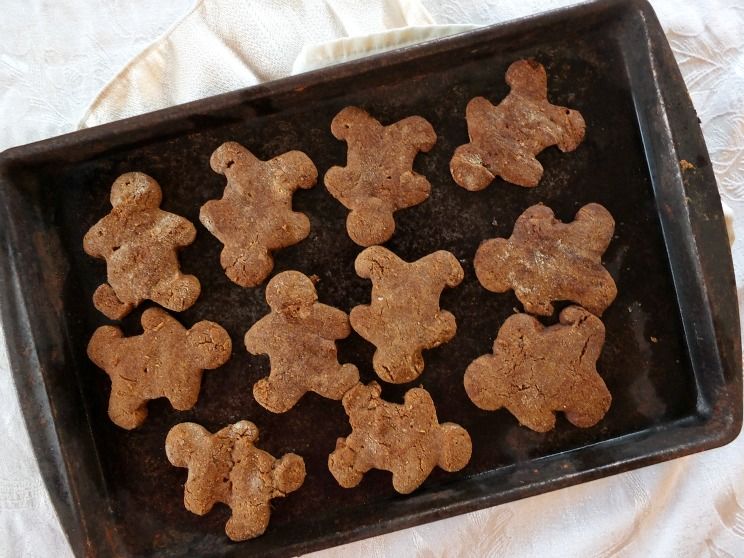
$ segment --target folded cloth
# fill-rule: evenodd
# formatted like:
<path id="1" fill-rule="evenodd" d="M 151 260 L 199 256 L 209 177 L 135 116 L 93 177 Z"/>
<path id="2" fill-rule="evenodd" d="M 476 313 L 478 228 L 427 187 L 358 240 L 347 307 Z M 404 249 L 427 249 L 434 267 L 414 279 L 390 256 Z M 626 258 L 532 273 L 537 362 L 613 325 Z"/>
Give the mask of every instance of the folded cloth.
<path id="1" fill-rule="evenodd" d="M 233 90 L 289 75 L 296 58 L 305 45 L 322 43 L 340 38 L 411 26 L 422 26 L 434 23 L 426 9 L 416 0 L 274 0 L 270 2 L 259 0 L 202 0 L 168 33 L 131 61 L 101 92 L 91 104 L 80 122 L 80 127 L 88 127 Z"/>

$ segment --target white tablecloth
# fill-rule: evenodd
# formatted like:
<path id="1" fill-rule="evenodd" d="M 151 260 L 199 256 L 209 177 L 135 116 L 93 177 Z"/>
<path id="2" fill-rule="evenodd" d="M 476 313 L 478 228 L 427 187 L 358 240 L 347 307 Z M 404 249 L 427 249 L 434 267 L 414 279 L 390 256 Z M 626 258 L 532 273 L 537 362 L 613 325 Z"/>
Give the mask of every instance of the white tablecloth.
<path id="1" fill-rule="evenodd" d="M 467 556 L 601 557 L 620 556 L 744 557 L 744 436 L 734 442 L 723 448 L 552 493 L 321 552 L 318 556 L 401 556 L 442 557 Z M 124 64 L 174 25 L 173 32 L 151 48 L 172 62 L 173 45 L 163 48 L 198 11 L 229 5 L 230 0 L 205 0 L 201 2 L 149 2 L 145 0 L 78 0 L 74 3 L 39 0 L 5 0 L 0 10 L 0 149 L 74 130 L 91 101 Z M 723 198 L 732 206 L 737 216 L 738 239 L 744 237 L 744 1 L 653 1 L 677 58 L 699 114 Z M 0 346 L 0 557 L 63 557 L 71 555 L 43 487 L 20 415 L 2 342 Z M 558 0 L 421 0 L 428 13 L 415 1 L 400 1 L 401 11 L 389 11 L 393 2 L 371 2 L 366 5 L 387 5 L 373 17 L 354 17 L 355 0 L 337 0 L 332 9 L 302 11 L 301 3 L 287 0 L 235 2 L 245 6 L 235 26 L 238 40 L 242 29 L 268 24 L 279 6 L 296 16 L 288 25 L 301 25 L 305 14 L 319 19 L 296 36 L 290 47 L 296 50 L 304 44 L 431 19 L 438 23 L 489 23 L 517 17 L 570 2 Z M 256 41 L 256 57 L 235 59 L 237 79 L 188 92 L 198 96 L 251 83 L 251 71 L 256 81 L 282 75 L 292 66 L 289 53 L 266 58 L 264 50 L 272 41 Z M 744 254 L 739 241 L 733 249 L 738 285 L 742 285 Z M 173 77 L 179 68 L 150 68 Z M 241 40 L 236 49 L 239 53 L 248 44 Z"/>

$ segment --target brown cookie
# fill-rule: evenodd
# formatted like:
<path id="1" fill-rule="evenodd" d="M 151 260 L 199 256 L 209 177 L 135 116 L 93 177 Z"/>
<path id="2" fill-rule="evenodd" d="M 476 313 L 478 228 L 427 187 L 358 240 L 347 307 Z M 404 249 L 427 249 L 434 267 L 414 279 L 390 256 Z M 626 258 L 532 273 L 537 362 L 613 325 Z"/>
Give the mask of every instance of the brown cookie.
<path id="1" fill-rule="evenodd" d="M 197 277 L 180 273 L 177 250 L 194 242 L 196 231 L 191 222 L 180 216 L 161 210 L 162 192 L 157 182 L 144 173 L 132 172 L 119 176 L 113 184 L 110 196 L 112 211 L 95 224 L 85 235 L 83 245 L 86 254 L 107 260 L 107 283 L 100 285 L 92 297 L 96 308 L 111 319 L 121 319 L 144 300 L 149 299 L 172 311 L 182 311 L 193 305 L 200 293 L 200 284 Z"/>
<path id="2" fill-rule="evenodd" d="M 213 170 L 228 177 L 222 199 L 209 201 L 201 207 L 200 220 L 205 227 L 224 244 L 220 258 L 221 264 L 229 278 L 242 287 L 252 287 L 261 284 L 270 274 L 274 265 L 272 252 L 298 243 L 307 237 L 310 231 L 310 221 L 306 215 L 292 210 L 292 198 L 295 190 L 311 188 L 317 181 L 317 170 L 307 155 L 299 151 L 290 151 L 267 161 L 261 161 L 240 144 L 228 141 L 215 150 L 210 161 Z"/>
<path id="3" fill-rule="evenodd" d="M 339 365 L 335 340 L 346 338 L 350 333 L 348 316 L 341 310 L 317 302 L 317 293 L 312 281 L 299 271 L 285 271 L 272 278 L 266 287 L 266 299 L 272 311 L 252 326 L 245 335 L 245 346 L 251 354 L 268 354 L 271 362 L 270 377 L 261 379 L 254 385 L 253 392 L 257 402 L 273 413 L 282 413 L 292 408 L 306 392 L 312 391 L 330 399 L 340 400 L 346 391 L 359 382 L 358 369 L 352 364 Z"/>
<path id="4" fill-rule="evenodd" d="M 613 236 L 614 220 L 608 211 L 600 205 L 592 203 L 584 206 L 577 213 L 574 222 L 564 224 L 556 219 L 552 210 L 544 205 L 536 205 L 529 208 L 518 218 L 509 239 L 498 238 L 485 241 L 477 250 L 474 261 L 476 274 L 481 284 L 490 291 L 500 293 L 512 289 L 528 313 L 548 316 L 553 313 L 552 301 L 568 300 L 580 304 L 599 317 L 615 298 L 617 291 L 613 278 L 602 265 L 601 259 Z"/>
<path id="5" fill-rule="evenodd" d="M 464 379 L 465 388 L 470 399 L 482 410 L 496 410 L 504 407 L 516 417 L 521 424 L 537 432 L 547 432 L 555 427 L 555 411 L 563 411 L 570 423 L 583 428 L 593 426 L 603 418 L 610 406 L 611 396 L 603 380 L 595 367 L 605 340 L 605 329 L 600 319 L 579 307 L 570 305 L 560 313 L 560 323 L 546 328 L 536 319 L 526 314 L 513 314 L 503 324 L 493 345 L 493 353 L 479 357 L 468 366 Z"/>
<path id="6" fill-rule="evenodd" d="M 419 204 L 429 197 L 431 186 L 426 178 L 411 169 L 418 151 L 428 152 L 436 142 L 436 135 L 430 123 L 420 116 L 409 117 L 385 127 L 377 120 L 358 107 L 347 107 L 337 114 L 331 123 L 331 131 L 337 139 L 346 141 L 348 145 L 347 167 L 336 166 L 329 169 L 324 178 L 325 186 L 332 195 L 350 210 L 347 220 L 347 231 L 353 241 L 362 246 L 381 244 L 391 238 L 395 229 L 394 212 Z"/>
<path id="7" fill-rule="evenodd" d="M 167 397 L 176 410 L 189 410 L 196 404 L 200 389 L 203 369 L 216 369 L 229 359 L 231 352 L 231 341 L 226 331 L 218 324 L 208 321 L 200 321 L 188 330 L 166 312 L 158 308 L 149 308 L 142 314 L 141 321 L 145 333 L 125 338 L 120 328 L 112 326 L 102 326 L 95 331 L 88 345 L 87 352 L 90 359 L 110 376 L 112 385 L 109 403 L 109 416 L 114 423 L 125 429 L 132 429 L 141 425 L 147 417 L 147 401 L 161 397 Z"/>
<path id="8" fill-rule="evenodd" d="M 372 279 L 371 305 L 360 305 L 352 309 L 350 315 L 351 326 L 357 333 L 377 347 L 373 359 L 374 370 L 383 380 L 393 383 L 404 383 L 416 379 L 424 369 L 422 350 L 436 347 L 452 339 L 457 331 L 455 317 L 449 312 L 439 308 L 439 299 L 444 287 L 455 287 L 463 280 L 464 272 L 456 258 L 448 251 L 437 251 L 411 263 L 403 261 L 392 252 L 381 246 L 373 246 L 362 251 L 357 257 L 355 263 L 356 272 L 360 277 Z"/>
<path id="9" fill-rule="evenodd" d="M 467 104 L 466 113 L 470 142 L 457 148 L 450 163 L 451 173 L 456 183 L 467 190 L 476 191 L 486 188 L 496 176 L 501 176 L 505 181 L 525 187 L 536 187 L 543 175 L 543 167 L 535 156 L 549 146 L 556 145 L 563 152 L 574 151 L 583 140 L 585 131 L 585 122 L 578 111 L 550 104 L 547 98 L 547 75 L 542 65 L 532 60 L 519 60 L 510 65 L 506 74 L 506 81 L 512 90 L 497 107 L 482 97 L 476 97 Z"/>
<path id="10" fill-rule="evenodd" d="M 206 515 L 218 501 L 231 507 L 232 513 L 225 527 L 226 535 L 235 542 L 257 537 L 264 533 L 268 526 L 271 512 L 270 500 L 295 492 L 303 483 L 306 475 L 304 460 L 294 453 L 288 453 L 278 459 L 254 446 L 259 436 L 258 428 L 251 422 L 244 420 L 228 426 L 213 434 L 196 423 L 182 423 L 172 427 L 166 438 L 165 447 L 168 459 L 174 466 L 188 468 L 188 478 L 185 485 L 184 502 L 185 508 L 197 515 Z"/>
<path id="11" fill-rule="evenodd" d="M 367 471 L 374 468 L 392 472 L 393 488 L 400 493 L 408 494 L 420 486 L 436 465 L 448 472 L 460 471 L 470 460 L 472 449 L 470 436 L 465 429 L 454 423 L 439 423 L 431 396 L 424 388 L 411 388 L 405 395 L 403 404 L 388 403 L 380 398 L 381 388 L 375 381 L 367 385 L 359 384 L 344 395 L 342 402 L 350 421 L 352 433 L 345 438 L 339 438 L 334 452 L 329 455 L 328 464 L 330 471 L 342 487 L 351 488 L 358 485 Z"/>

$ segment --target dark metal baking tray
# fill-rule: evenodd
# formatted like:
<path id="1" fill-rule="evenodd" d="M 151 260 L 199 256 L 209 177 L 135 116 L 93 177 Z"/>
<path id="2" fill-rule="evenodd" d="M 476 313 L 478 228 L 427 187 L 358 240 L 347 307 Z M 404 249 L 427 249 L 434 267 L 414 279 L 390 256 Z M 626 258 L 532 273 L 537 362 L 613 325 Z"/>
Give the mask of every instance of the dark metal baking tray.
<path id="1" fill-rule="evenodd" d="M 693 107 L 655 14 L 644 1 L 600 1 L 447 38 L 6 151 L 0 160 L 0 291 L 3 323 L 18 395 L 46 485 L 75 553 L 92 556 L 281 556 L 297 554 L 505 502 L 722 445 L 738 434 L 742 419 L 741 351 L 734 276 L 715 180 Z M 199 206 L 221 194 L 225 179 L 209 170 L 209 154 L 225 140 L 238 140 L 263 159 L 294 148 L 307 152 L 322 173 L 345 160 L 346 145 L 330 136 L 329 123 L 339 109 L 350 104 L 363 106 L 386 124 L 414 113 L 428 118 L 440 136 L 432 152 L 418 156 L 414 167 L 432 180 L 431 199 L 397 215 L 398 230 L 387 246 L 409 261 L 441 248 L 454 252 L 467 270 L 463 284 L 444 293 L 441 304 L 459 319 L 455 340 L 425 354 L 426 370 L 413 385 L 384 387 L 383 396 L 398 401 L 406 389 L 422 383 L 432 394 L 441 420 L 459 422 L 472 433 L 472 462 L 458 474 L 435 471 L 420 489 L 408 497 L 393 493 L 388 472 L 371 471 L 357 489 L 340 489 L 325 467 L 336 438 L 350 432 L 341 404 L 309 394 L 291 412 L 273 416 L 252 400 L 251 385 L 267 372 L 268 360 L 251 356 L 242 347 L 242 334 L 267 310 L 263 288 L 243 289 L 228 281 L 217 262 L 221 244 L 198 224 Z M 520 426 L 506 411 L 484 413 L 467 400 L 461 378 L 469 361 L 488 351 L 499 326 L 520 305 L 512 295 L 487 293 L 476 281 L 471 261 L 482 239 L 509 235 L 517 215 L 538 201 L 550 205 L 565 222 L 586 202 L 601 202 L 614 216 L 618 225 L 604 262 L 618 284 L 619 296 L 603 317 L 608 337 L 598 366 L 614 397 L 609 413 L 595 428 L 575 429 L 561 416 L 554 431 L 541 435 Z M 163 207 L 197 222 L 198 239 L 181 253 L 183 269 L 201 279 L 204 291 L 195 306 L 177 316 L 187 326 L 202 318 L 219 321 L 234 339 L 234 356 L 224 368 L 205 374 L 200 400 L 191 412 L 175 412 L 163 399 L 151 403 L 147 423 L 132 433 L 118 428 L 106 418 L 109 378 L 86 359 L 85 346 L 94 329 L 107 321 L 91 305 L 91 294 L 105 276 L 105 264 L 82 253 L 82 234 L 109 209 L 108 193 L 115 176 L 135 169 L 156 177 L 164 191 Z M 475 194 L 455 186 L 447 169 L 453 149 L 466 141 L 465 104 L 478 94 L 496 101 L 507 93 L 503 75 L 510 61 L 531 56 L 547 66 L 551 101 L 581 110 L 588 124 L 586 140 L 575 152 L 563 154 L 553 147 L 539 155 L 546 172 L 538 188 L 524 189 L 499 181 Z M 267 534 L 246 543 L 230 543 L 222 530 L 229 510 L 220 504 L 204 518 L 191 514 L 182 505 L 185 470 L 169 466 L 162 446 L 168 429 L 179 421 L 197 421 L 212 430 L 245 417 L 261 426 L 261 447 L 276 455 L 292 450 L 306 457 L 308 476 L 301 490 L 275 502 Z M 359 250 L 344 233 L 345 211 L 320 185 L 295 195 L 295 207 L 309 215 L 313 230 L 306 241 L 278 253 L 276 270 L 295 269 L 318 275 L 320 300 L 347 310 L 369 300 L 370 284 L 355 275 L 352 263 Z M 364 382 L 373 379 L 370 345 L 354 334 L 339 344 L 342 361 L 358 364 Z M 127 334 L 137 333 L 142 306 L 123 322 Z"/>

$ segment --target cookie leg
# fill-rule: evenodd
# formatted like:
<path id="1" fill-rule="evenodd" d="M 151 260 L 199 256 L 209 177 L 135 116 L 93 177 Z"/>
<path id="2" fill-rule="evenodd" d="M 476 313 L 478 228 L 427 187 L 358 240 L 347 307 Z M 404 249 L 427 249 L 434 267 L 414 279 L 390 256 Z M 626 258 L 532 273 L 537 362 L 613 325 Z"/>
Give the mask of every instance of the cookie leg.
<path id="1" fill-rule="evenodd" d="M 325 372 L 318 376 L 315 381 L 312 390 L 322 396 L 331 399 L 340 400 L 348 390 L 355 386 L 359 381 L 359 372 L 355 365 L 348 363 L 340 366 L 335 365 L 336 370 L 329 372 Z"/>
<path id="2" fill-rule="evenodd" d="M 245 249 L 237 246 L 225 245 L 220 257 L 222 267 L 230 280 L 243 287 L 254 287 L 260 285 L 271 272 L 274 266 L 273 259 L 265 247 L 254 244 L 254 245 Z"/>
<path id="3" fill-rule="evenodd" d="M 328 468 L 341 487 L 348 488 L 352 488 L 358 485 L 362 481 L 365 470 L 360 470 L 356 453 L 347 443 L 346 438 L 338 438 L 336 448 L 329 456 L 328 461 Z"/>
<path id="4" fill-rule="evenodd" d="M 595 425 L 606 415 L 611 403 L 611 396 L 603 381 L 597 382 L 587 381 L 583 388 L 579 390 L 581 397 L 575 397 L 573 401 L 568 405 L 565 414 L 567 419 L 574 425 L 581 428 L 587 428 Z"/>
<path id="5" fill-rule="evenodd" d="M 548 432 L 554 428 L 556 420 L 554 412 L 540 408 L 536 406 L 525 406 L 518 403 L 510 402 L 506 407 L 518 420 L 520 424 L 537 432 Z"/>
<path id="6" fill-rule="evenodd" d="M 197 402 L 201 385 L 201 372 L 197 370 L 196 371 L 190 370 L 178 374 L 181 380 L 167 386 L 165 395 L 168 399 L 174 409 L 181 411 L 189 410 L 195 406 Z"/>
<path id="7" fill-rule="evenodd" d="M 464 468 L 470 460 L 472 452 L 472 443 L 468 432 L 462 427 L 453 423 L 444 423 L 440 425 L 439 433 L 440 445 L 440 452 L 438 460 L 438 466 L 444 470 L 450 472 L 458 471 Z"/>
<path id="8" fill-rule="evenodd" d="M 151 296 L 151 300 L 170 310 L 180 312 L 190 307 L 196 302 L 201 290 L 200 283 L 195 276 L 178 274 L 176 277 L 162 280 L 154 287 Z"/>
<path id="9" fill-rule="evenodd" d="M 145 420 L 147 416 L 147 411 L 146 402 L 141 399 L 117 393 L 116 385 L 112 385 L 112 393 L 109 402 L 109 415 L 112 421 L 122 428 L 129 430 L 139 427 Z"/>
<path id="10" fill-rule="evenodd" d="M 373 355 L 373 367 L 376 373 L 384 380 L 391 383 L 406 383 L 414 380 L 420 375 L 424 368 L 424 360 L 421 351 L 416 351 L 412 352 L 401 350 L 401 348 L 392 347 L 390 348 L 378 348 Z"/>
<path id="11" fill-rule="evenodd" d="M 257 537 L 264 533 L 268 526 L 270 518 L 270 508 L 268 503 L 257 505 L 248 498 L 234 498 L 235 502 L 232 506 L 232 514 L 225 527 L 225 531 L 229 538 L 234 541 L 242 541 Z"/>
<path id="12" fill-rule="evenodd" d="M 543 174 L 543 168 L 539 161 L 530 154 L 526 152 L 518 152 L 516 153 L 509 153 L 507 157 L 500 158 L 493 163 L 494 168 L 498 170 L 498 174 L 506 181 L 524 187 L 533 187 L 537 186 Z"/>
<path id="13" fill-rule="evenodd" d="M 253 389 L 254 397 L 259 404 L 268 410 L 274 413 L 282 413 L 291 409 L 305 393 L 304 387 L 285 382 L 270 377 L 261 379 L 254 384 Z"/>
<path id="14" fill-rule="evenodd" d="M 431 472 L 432 466 L 421 461 L 420 448 L 412 447 L 407 450 L 392 467 L 392 483 L 395 490 L 402 494 L 408 494 L 412 492 L 421 485 Z"/>
<path id="15" fill-rule="evenodd" d="M 495 177 L 493 173 L 487 168 L 479 150 L 475 149 L 472 144 L 466 144 L 458 147 L 455 151 L 450 163 L 450 171 L 453 178 L 458 185 L 467 190 L 472 191 L 476 191 L 483 190 L 492 182 Z"/>
<path id="16" fill-rule="evenodd" d="M 391 238 L 395 229 L 395 222 L 393 216 L 393 210 L 390 204 L 379 199 L 371 197 L 365 200 L 349 213 L 347 217 L 347 231 L 351 239 L 356 243 L 362 246 L 369 246 L 382 244 Z"/>
<path id="17" fill-rule="evenodd" d="M 114 290 L 108 283 L 104 283 L 97 288 L 93 296 L 93 302 L 96 309 L 112 320 L 120 320 L 132 311 L 134 304 L 122 302 L 117 296 Z"/>

